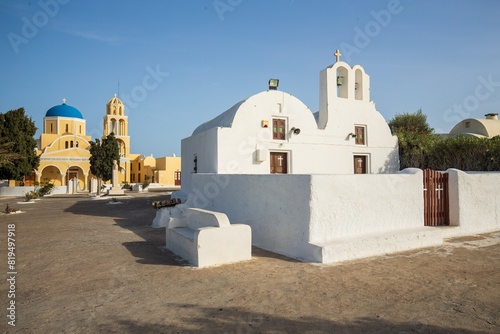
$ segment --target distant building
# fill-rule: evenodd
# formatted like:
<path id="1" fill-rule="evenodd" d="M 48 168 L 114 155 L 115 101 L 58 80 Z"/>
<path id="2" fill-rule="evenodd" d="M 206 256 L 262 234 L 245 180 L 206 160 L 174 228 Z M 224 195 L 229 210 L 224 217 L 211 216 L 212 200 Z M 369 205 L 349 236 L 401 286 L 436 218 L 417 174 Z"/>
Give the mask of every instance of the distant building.
<path id="1" fill-rule="evenodd" d="M 181 158 L 174 155 L 170 156 L 155 158 L 152 156 L 146 156 L 132 153 L 131 158 L 130 183 L 142 183 L 146 181 L 146 177 L 148 182 L 158 184 L 164 186 L 180 186 L 181 174 Z"/>
<path id="2" fill-rule="evenodd" d="M 68 186 L 68 192 L 87 191 L 96 191 L 95 177 L 90 173 L 90 146 L 91 136 L 86 136 L 86 122 L 80 110 L 67 104 L 64 98 L 63 103 L 50 108 L 43 119 L 43 131 L 38 140 L 37 153 L 40 157 L 40 164 L 37 170 L 32 175 L 25 177 L 24 181 L 10 181 L 9 186 L 33 186 L 37 182 L 41 183 L 49 182 L 57 186 Z M 128 130 L 128 118 L 125 114 L 125 107 L 122 101 L 116 95 L 106 103 L 106 113 L 103 119 L 103 138 L 113 132 L 119 145 L 120 162 L 118 183 L 143 183 L 145 176 L 149 176 L 149 182 L 167 186 L 180 185 L 181 166 L 180 157 L 168 157 L 156 158 L 130 153 L 130 138 Z"/>
<path id="3" fill-rule="evenodd" d="M 482 138 L 492 138 L 500 135 L 500 121 L 497 113 L 490 113 L 486 114 L 484 119 L 471 118 L 463 120 L 454 126 L 447 137 L 455 137 L 460 135 L 464 136 Z"/>

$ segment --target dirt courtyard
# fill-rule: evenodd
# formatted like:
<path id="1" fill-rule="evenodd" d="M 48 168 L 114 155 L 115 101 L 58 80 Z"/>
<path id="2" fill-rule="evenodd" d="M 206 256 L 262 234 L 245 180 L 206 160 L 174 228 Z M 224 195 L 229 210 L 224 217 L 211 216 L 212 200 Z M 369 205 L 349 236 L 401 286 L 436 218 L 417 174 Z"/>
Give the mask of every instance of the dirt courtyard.
<path id="1" fill-rule="evenodd" d="M 110 200 L 93 200 L 83 195 L 46 197 L 33 204 L 17 204 L 20 199 L 0 198 L 0 211 L 8 204 L 25 212 L 20 214 L 0 215 L 0 266 L 3 276 L 0 286 L 1 332 L 6 333 L 500 333 L 500 232 L 450 240 L 443 246 L 349 262 L 333 266 L 322 266 L 298 262 L 254 247 L 251 261 L 205 269 L 190 268 L 164 248 L 164 230 L 149 227 L 155 215 L 151 201 L 167 198 L 158 194 L 138 194 L 120 199 L 124 204 L 110 204 Z M 15 298 L 8 297 L 13 286 L 8 281 L 8 229 L 15 230 Z M 8 307 L 15 300 L 15 327 L 9 326 Z"/>

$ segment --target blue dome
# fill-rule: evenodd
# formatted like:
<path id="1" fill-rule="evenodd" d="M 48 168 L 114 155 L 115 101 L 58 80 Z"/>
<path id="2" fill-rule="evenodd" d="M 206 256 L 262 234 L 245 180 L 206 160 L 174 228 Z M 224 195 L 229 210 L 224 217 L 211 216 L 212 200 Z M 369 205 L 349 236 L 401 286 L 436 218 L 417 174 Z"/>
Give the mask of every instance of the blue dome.
<path id="1" fill-rule="evenodd" d="M 77 109 L 64 103 L 63 104 L 55 106 L 51 108 L 47 111 L 45 116 L 48 117 L 52 116 L 52 117 L 56 116 L 61 117 L 67 117 L 78 118 L 83 119 L 81 112 Z"/>

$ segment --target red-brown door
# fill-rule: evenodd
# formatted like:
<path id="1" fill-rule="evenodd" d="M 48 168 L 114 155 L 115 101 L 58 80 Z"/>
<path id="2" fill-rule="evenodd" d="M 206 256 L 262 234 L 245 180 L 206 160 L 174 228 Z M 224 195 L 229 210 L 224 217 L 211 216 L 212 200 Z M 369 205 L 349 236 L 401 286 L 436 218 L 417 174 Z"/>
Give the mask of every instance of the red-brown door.
<path id="1" fill-rule="evenodd" d="M 357 174 L 363 174 L 367 173 L 367 157 L 365 156 L 359 155 L 355 155 L 354 158 L 354 173 Z"/>
<path id="2" fill-rule="evenodd" d="M 287 153 L 283 152 L 271 152 L 270 155 L 270 173 L 273 174 L 277 173 L 278 174 L 286 174 L 288 173 L 287 166 L 288 159 L 287 158 Z"/>
<path id="3" fill-rule="evenodd" d="M 427 226 L 449 225 L 449 199 L 448 178 L 448 174 L 428 169 L 424 169 L 424 225 Z"/>
<path id="4" fill-rule="evenodd" d="M 176 186 L 181 185 L 181 172 L 179 171 L 175 171 L 174 174 L 174 181 Z"/>

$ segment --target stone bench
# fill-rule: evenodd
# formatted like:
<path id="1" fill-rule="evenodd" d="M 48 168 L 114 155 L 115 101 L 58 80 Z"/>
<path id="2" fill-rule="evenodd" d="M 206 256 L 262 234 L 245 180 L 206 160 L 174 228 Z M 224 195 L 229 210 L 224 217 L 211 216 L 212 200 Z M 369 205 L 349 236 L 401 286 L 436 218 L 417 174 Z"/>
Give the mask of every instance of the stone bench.
<path id="1" fill-rule="evenodd" d="M 172 219 L 166 229 L 166 245 L 171 251 L 185 259 L 195 266 L 201 267 L 224 264 L 251 259 L 251 230 L 250 226 L 241 224 L 230 224 L 228 217 L 223 213 L 194 208 L 185 208 L 185 218 L 179 219 Z"/>

